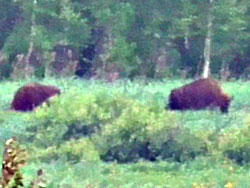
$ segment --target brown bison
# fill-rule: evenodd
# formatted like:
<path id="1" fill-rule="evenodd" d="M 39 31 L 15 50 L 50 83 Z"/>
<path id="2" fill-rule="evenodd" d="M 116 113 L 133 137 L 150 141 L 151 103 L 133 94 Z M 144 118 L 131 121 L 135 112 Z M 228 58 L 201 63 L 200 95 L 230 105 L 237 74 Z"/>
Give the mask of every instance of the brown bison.
<path id="1" fill-rule="evenodd" d="M 182 87 L 172 90 L 169 96 L 169 101 L 168 108 L 172 109 L 173 110 L 184 110 L 191 109 L 195 110 L 204 109 L 208 107 L 216 107 L 216 106 L 220 107 L 221 112 L 223 113 L 227 113 L 228 111 L 229 106 L 232 99 L 225 93 L 223 91 L 220 86 L 218 82 L 210 78 L 206 78 L 208 79 L 200 79 Z"/>
<path id="2" fill-rule="evenodd" d="M 43 85 L 36 83 L 30 83 L 20 88 L 16 93 L 13 100 L 12 99 L 11 108 L 12 110 L 21 111 L 31 111 L 36 107 L 43 103 L 43 102 L 47 102 L 48 98 L 49 98 L 58 94 L 60 94 L 60 89 L 56 87 L 52 86 Z"/>

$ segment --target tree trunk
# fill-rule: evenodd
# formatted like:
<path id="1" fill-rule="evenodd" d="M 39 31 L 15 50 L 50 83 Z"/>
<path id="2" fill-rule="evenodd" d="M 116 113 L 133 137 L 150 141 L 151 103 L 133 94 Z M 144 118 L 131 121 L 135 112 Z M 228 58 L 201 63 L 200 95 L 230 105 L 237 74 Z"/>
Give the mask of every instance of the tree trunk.
<path id="1" fill-rule="evenodd" d="M 113 37 L 112 32 L 110 27 L 107 27 L 106 32 L 107 32 L 107 36 L 105 40 L 104 51 L 104 53 L 100 55 L 100 59 L 102 63 L 102 68 L 101 66 L 100 72 L 98 76 L 99 76 L 103 79 L 107 78 L 106 77 L 106 73 L 108 65 L 108 61 L 111 56 L 110 50 L 111 51 L 112 49 L 114 44 L 113 43 Z"/>
<path id="2" fill-rule="evenodd" d="M 211 45 L 212 29 L 212 23 L 213 19 L 212 14 L 212 9 L 211 11 L 213 0 L 210 0 L 209 2 L 208 17 L 207 28 L 207 32 L 205 40 L 204 55 L 204 64 L 203 73 L 202 77 L 204 78 L 208 78 L 210 75 L 210 63 L 211 49 Z"/>
<path id="3" fill-rule="evenodd" d="M 229 65 L 227 62 L 224 62 L 221 69 L 220 73 L 220 77 L 221 81 L 228 81 L 229 78 L 231 73 L 230 74 Z"/>
<path id="4" fill-rule="evenodd" d="M 32 53 L 34 50 L 34 45 L 35 29 L 35 15 L 36 14 L 32 13 L 31 18 L 31 27 L 30 42 L 28 52 L 25 59 L 25 67 L 26 77 L 28 77 L 33 76 L 34 72 L 34 69 L 33 71 L 30 65 L 30 58 L 32 54 Z M 37 1 L 35 0 L 34 0 L 33 4 L 33 8 L 34 10 L 37 5 Z"/>

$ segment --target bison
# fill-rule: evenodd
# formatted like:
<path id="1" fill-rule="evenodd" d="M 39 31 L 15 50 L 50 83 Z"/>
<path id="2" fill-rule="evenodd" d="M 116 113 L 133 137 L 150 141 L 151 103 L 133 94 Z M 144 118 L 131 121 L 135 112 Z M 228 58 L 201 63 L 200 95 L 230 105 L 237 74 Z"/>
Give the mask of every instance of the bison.
<path id="1" fill-rule="evenodd" d="M 227 113 L 232 98 L 230 97 L 225 93 L 223 91 L 218 82 L 210 78 L 203 78 L 205 79 L 200 79 L 176 89 L 172 90 L 169 96 L 169 100 L 168 107 L 166 107 L 172 110 L 189 110 L 187 109 L 197 110 L 204 109 L 208 107 L 219 107 L 222 113 Z"/>
<path id="2" fill-rule="evenodd" d="M 54 86 L 43 85 L 36 83 L 30 83 L 20 88 L 16 93 L 12 101 L 11 106 L 11 110 L 20 111 L 30 111 L 34 110 L 34 108 L 38 106 L 44 102 L 47 102 L 50 97 L 60 94 L 60 89 Z"/>

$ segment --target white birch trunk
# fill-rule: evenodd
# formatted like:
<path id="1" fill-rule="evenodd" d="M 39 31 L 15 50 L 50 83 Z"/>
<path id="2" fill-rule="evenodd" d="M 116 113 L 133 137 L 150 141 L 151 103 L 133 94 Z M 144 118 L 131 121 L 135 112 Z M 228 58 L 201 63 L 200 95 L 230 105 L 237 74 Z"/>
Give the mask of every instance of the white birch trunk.
<path id="1" fill-rule="evenodd" d="M 207 28 L 207 32 L 205 41 L 204 54 L 204 64 L 203 73 L 202 77 L 204 78 L 208 78 L 210 75 L 210 63 L 211 49 L 211 45 L 212 29 L 212 22 L 213 20 L 211 8 L 212 6 L 213 0 L 211 0 L 209 1 L 210 5 L 209 3 L 208 17 Z"/>
<path id="2" fill-rule="evenodd" d="M 106 75 L 106 69 L 108 65 L 108 63 L 107 62 L 111 55 L 110 51 L 113 47 L 113 39 L 112 32 L 110 27 L 108 27 L 106 31 L 108 36 L 107 36 L 104 47 L 104 55 L 103 53 L 100 57 L 103 64 L 101 70 L 101 78 L 106 79 L 104 78 L 108 75 Z"/>
<path id="3" fill-rule="evenodd" d="M 186 50 L 187 49 L 189 49 L 190 48 L 189 43 L 188 36 L 188 32 L 185 32 L 185 38 L 184 36 L 185 41 L 184 42 Z"/>

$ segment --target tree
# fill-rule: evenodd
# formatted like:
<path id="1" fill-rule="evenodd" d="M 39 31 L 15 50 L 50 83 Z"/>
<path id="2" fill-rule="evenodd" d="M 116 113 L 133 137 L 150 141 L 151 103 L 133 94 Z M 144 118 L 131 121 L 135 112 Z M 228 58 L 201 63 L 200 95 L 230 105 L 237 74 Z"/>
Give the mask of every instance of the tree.
<path id="1" fill-rule="evenodd" d="M 206 77 L 210 74 L 219 74 L 225 70 L 230 70 L 234 76 L 241 75 L 249 65 L 249 31 L 250 25 L 247 21 L 249 17 L 249 0 L 178 0 L 174 1 L 168 0 L 149 1 L 113 0 L 49 0 L 45 1 L 37 0 L 22 1 L 18 0 L 6 1 L 0 0 L 0 16 L 0 40 L 1 50 L 8 55 L 8 67 L 14 67 L 17 55 L 26 54 L 22 64 L 28 63 L 36 51 L 43 59 L 40 67 L 34 71 L 48 69 L 51 61 L 51 53 L 58 44 L 74 49 L 80 53 L 81 66 L 85 66 L 84 62 L 100 75 L 117 70 L 123 76 L 132 78 L 137 75 L 142 75 L 154 78 L 159 76 L 158 72 L 162 69 L 166 70 L 161 76 L 169 72 L 173 75 L 178 75 L 182 72 L 186 72 L 190 76 L 201 74 Z M 159 64 L 168 64 L 164 67 Z M 4 8 L 7 7 L 9 11 Z"/>
<path id="2" fill-rule="evenodd" d="M 35 50 L 39 50 L 43 55 L 45 62 L 52 60 L 46 58 L 51 51 L 55 45 L 60 44 L 70 45 L 78 47 L 85 43 L 88 40 L 89 36 L 90 27 L 86 23 L 87 20 L 80 15 L 79 13 L 74 11 L 71 1 L 67 0 L 57 0 L 39 1 L 35 0 L 25 1 L 20 1 L 16 0 L 13 4 L 15 4 L 22 10 L 21 13 L 22 21 L 14 27 L 13 31 L 8 37 L 3 47 L 4 52 L 8 54 L 10 65 L 12 63 L 18 54 L 25 54 L 26 58 L 25 62 L 28 63 L 30 60 L 31 55 Z M 41 65 L 46 67 L 44 69 L 48 68 L 48 62 Z"/>
<path id="3" fill-rule="evenodd" d="M 213 20 L 212 9 L 211 11 L 213 4 L 213 0 L 209 0 L 208 10 L 207 19 L 207 32 L 205 40 L 204 55 L 204 63 L 203 78 L 208 78 L 210 74 L 210 64 L 211 48 L 212 29 Z"/>

